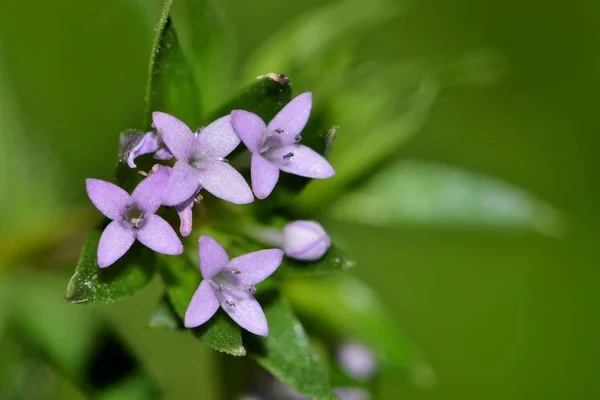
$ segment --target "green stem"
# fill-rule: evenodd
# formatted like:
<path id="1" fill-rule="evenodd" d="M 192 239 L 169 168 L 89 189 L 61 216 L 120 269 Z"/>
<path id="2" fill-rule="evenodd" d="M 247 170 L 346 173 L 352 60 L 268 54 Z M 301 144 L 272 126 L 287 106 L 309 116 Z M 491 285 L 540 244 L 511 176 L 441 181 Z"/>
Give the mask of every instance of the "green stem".
<path id="1" fill-rule="evenodd" d="M 160 15 L 159 19 L 154 29 L 154 34 L 148 69 L 148 75 L 145 93 L 144 102 L 145 103 L 142 122 L 142 126 L 145 130 L 149 125 L 149 120 L 151 107 L 152 87 L 155 63 L 157 55 L 160 50 L 160 43 L 164 29 L 169 18 L 171 8 L 174 0 L 165 0 Z"/>

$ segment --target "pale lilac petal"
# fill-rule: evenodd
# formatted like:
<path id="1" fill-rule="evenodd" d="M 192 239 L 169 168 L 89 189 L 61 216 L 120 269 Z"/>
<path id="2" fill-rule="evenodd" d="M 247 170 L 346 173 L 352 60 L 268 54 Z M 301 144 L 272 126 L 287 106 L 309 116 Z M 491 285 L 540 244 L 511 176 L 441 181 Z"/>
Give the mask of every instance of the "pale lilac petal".
<path id="1" fill-rule="evenodd" d="M 234 110 L 231 114 L 232 124 L 240 138 L 251 152 L 259 152 L 263 142 L 263 137 L 266 126 L 263 120 L 256 114 L 243 110 Z"/>
<path id="2" fill-rule="evenodd" d="M 307 146 L 295 144 L 276 149 L 268 154 L 268 158 L 283 171 L 289 173 L 305 177 L 322 179 L 332 177 L 335 173 L 334 169 L 325 158 Z M 286 159 L 283 157 L 291 153 L 294 155 Z"/>
<path id="3" fill-rule="evenodd" d="M 235 306 L 224 303 L 223 302 L 222 307 L 233 320 L 244 329 L 254 334 L 262 336 L 267 336 L 269 331 L 267 321 L 264 313 L 260 305 L 250 293 L 239 291 L 232 291 L 230 290 L 225 292 L 229 299 L 235 303 Z"/>
<path id="4" fill-rule="evenodd" d="M 331 246 L 331 241 L 329 236 L 320 224 L 314 221 L 299 220 L 287 224 L 283 230 L 283 246 L 286 256 L 296 259 L 313 261 L 322 257 Z"/>
<path id="5" fill-rule="evenodd" d="M 252 155 L 251 166 L 251 170 L 252 188 L 254 193 L 258 199 L 263 199 L 269 196 L 273 190 L 279 178 L 279 168 L 256 152 Z"/>
<path id="6" fill-rule="evenodd" d="M 198 194 L 200 190 L 198 190 L 191 198 L 180 204 L 174 207 L 180 219 L 180 232 L 182 236 L 186 237 L 190 235 L 192 230 L 193 215 L 192 210 L 195 203 L 195 199 Z"/>
<path id="7" fill-rule="evenodd" d="M 200 284 L 197 290 L 193 296 L 185 314 L 184 325 L 187 328 L 192 328 L 197 327 L 203 324 L 211 318 L 215 314 L 219 307 L 219 301 L 215 292 L 208 280 L 203 280 Z"/>
<path id="8" fill-rule="evenodd" d="M 222 268 L 226 266 L 229 260 L 227 253 L 220 244 L 211 237 L 207 236 L 201 236 L 199 239 L 199 260 L 202 276 L 206 279 L 211 279 L 222 270 Z"/>
<path id="9" fill-rule="evenodd" d="M 368 392 L 361 388 L 348 388 L 338 387 L 333 389 L 339 400 L 370 400 L 371 398 Z"/>
<path id="10" fill-rule="evenodd" d="M 130 168 L 136 168 L 136 165 L 134 161 L 139 156 L 155 152 L 159 149 L 159 145 L 157 135 L 153 132 L 148 132 L 142 136 L 141 140 L 132 148 L 128 155 L 128 164 Z"/>
<path id="11" fill-rule="evenodd" d="M 114 184 L 106 181 L 95 179 L 86 179 L 86 190 L 89 197 L 92 202 L 99 211 L 107 217 L 114 220 L 119 219 L 125 208 L 129 204 L 131 197 L 126 191 Z"/>
<path id="12" fill-rule="evenodd" d="M 213 162 L 205 162 L 204 166 L 197 172 L 200 178 L 200 183 L 205 190 L 217 197 L 235 204 L 247 204 L 252 202 L 254 197 L 247 183 L 241 174 L 234 168 L 226 162 L 217 161 Z"/>
<path id="13" fill-rule="evenodd" d="M 200 185 L 198 171 L 196 170 L 184 161 L 177 161 L 171 171 L 171 173 L 162 197 L 162 204 L 169 206 L 175 206 L 184 202 L 190 198 L 198 190 Z"/>
<path id="14" fill-rule="evenodd" d="M 138 184 L 132 193 L 131 197 L 136 206 L 142 211 L 148 213 L 156 213 L 160 206 L 162 197 L 165 190 L 166 189 L 170 174 L 168 167 L 158 168 Z"/>
<path id="15" fill-rule="evenodd" d="M 312 95 L 309 91 L 294 98 L 274 117 L 268 125 L 268 129 L 271 133 L 277 129 L 281 129 L 284 132 L 280 132 L 281 142 L 286 145 L 294 143 L 296 140 L 296 136 L 300 134 L 308 121 L 312 106 Z"/>
<path id="16" fill-rule="evenodd" d="M 255 285 L 261 282 L 274 273 L 281 263 L 283 258 L 283 251 L 280 249 L 267 249 L 246 254 L 235 258 L 229 261 L 227 268 L 233 270 L 239 270 L 239 274 L 234 275 L 239 285 Z"/>
<path id="17" fill-rule="evenodd" d="M 159 112 L 155 112 L 152 114 L 153 118 L 153 125 L 157 130 L 163 141 L 172 154 L 178 159 L 186 159 L 191 154 L 192 148 L 194 142 L 195 136 L 189 127 L 183 122 L 167 113 Z"/>
<path id="18" fill-rule="evenodd" d="M 240 143 L 240 139 L 233 127 L 231 121 L 231 117 L 228 115 L 218 119 L 200 131 L 197 137 L 197 142 L 201 154 L 221 158 L 225 157 L 231 153 Z"/>
<path id="19" fill-rule="evenodd" d="M 169 160 L 173 158 L 173 155 L 168 149 L 164 148 L 160 148 L 155 152 L 154 157 L 155 159 L 160 160 Z"/>
<path id="20" fill-rule="evenodd" d="M 110 266 L 126 253 L 135 241 L 135 235 L 132 229 L 128 227 L 121 221 L 113 221 L 107 225 L 100 238 L 97 253 L 97 261 L 100 268 L 104 268 Z"/>
<path id="21" fill-rule="evenodd" d="M 183 246 L 181 241 L 172 227 L 162 218 L 154 214 L 147 214 L 141 226 L 137 231 L 137 239 L 143 244 L 149 248 L 161 254 L 174 255 L 178 255 L 183 253 Z"/>

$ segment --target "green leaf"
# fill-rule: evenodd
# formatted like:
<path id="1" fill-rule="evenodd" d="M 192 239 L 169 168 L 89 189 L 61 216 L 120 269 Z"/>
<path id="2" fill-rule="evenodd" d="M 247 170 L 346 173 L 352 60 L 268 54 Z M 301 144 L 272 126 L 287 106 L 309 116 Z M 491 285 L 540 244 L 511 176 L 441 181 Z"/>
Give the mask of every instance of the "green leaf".
<path id="1" fill-rule="evenodd" d="M 185 318 L 185 313 L 193 295 L 197 289 L 200 282 L 199 267 L 183 257 L 161 257 L 162 262 L 161 275 L 166 285 L 168 298 L 176 313 L 181 320 Z M 192 333 L 202 342 L 213 349 L 236 356 L 242 356 L 247 353 L 242 342 L 241 328 L 230 319 L 223 311 L 219 310 L 208 322 L 197 328 L 192 329 Z"/>
<path id="2" fill-rule="evenodd" d="M 233 23 L 228 21 L 218 1 L 212 0 L 177 0 L 172 7 L 171 15 L 181 48 L 188 61 L 195 80 L 198 85 L 197 89 L 202 107 L 209 112 L 214 111 L 216 107 L 224 102 L 231 91 L 232 72 L 234 64 L 234 46 Z"/>
<path id="3" fill-rule="evenodd" d="M 562 230 L 562 219 L 560 213 L 553 207 L 521 189 L 492 177 L 477 174 L 455 167 L 438 164 L 414 161 L 401 161 L 390 165 L 381 171 L 365 184 L 341 198 L 332 206 L 330 215 L 336 218 L 376 226 L 396 226 L 403 225 L 489 227 L 498 229 L 521 230 L 532 230 L 552 236 L 558 236 Z"/>
<path id="4" fill-rule="evenodd" d="M 344 122 L 348 129 L 342 128 L 342 132 L 337 139 L 335 149 L 328 158 L 336 170 L 336 176 L 329 180 L 314 180 L 295 201 L 295 207 L 315 209 L 332 200 L 354 181 L 364 178 L 364 174 L 395 154 L 397 150 L 417 133 L 426 121 L 439 89 L 438 81 L 425 79 L 409 98 L 405 111 L 393 118 L 389 118 L 389 114 L 402 107 L 394 96 L 374 98 L 370 101 L 366 101 L 371 98 L 368 94 L 373 88 L 352 89 L 338 98 L 332 105 L 335 109 L 333 115 L 337 115 L 336 119 Z M 377 85 L 385 83 L 377 80 Z"/>
<path id="5" fill-rule="evenodd" d="M 99 268 L 97 262 L 97 250 L 102 230 L 97 228 L 92 231 L 83 247 L 74 273 L 69 282 L 66 293 L 66 299 L 73 303 L 111 303 L 133 295 L 149 283 L 155 272 L 155 253 L 138 243 L 133 246 L 124 256 L 108 268 Z"/>
<path id="6" fill-rule="evenodd" d="M 178 36 L 169 17 L 173 0 L 166 0 L 156 27 L 149 64 L 145 100 L 145 107 L 142 124 L 144 129 L 150 128 L 150 113 L 155 110 L 170 113 L 192 126 L 200 122 L 200 105 L 197 82 L 179 44 Z"/>
<path id="7" fill-rule="evenodd" d="M 171 330 L 177 330 L 182 328 L 181 322 L 173 307 L 169 301 L 166 294 L 161 300 L 150 316 L 146 325 L 150 328 L 157 328 Z"/>
<path id="8" fill-rule="evenodd" d="M 266 369 L 278 379 L 298 391 L 315 399 L 337 399 L 332 390 L 323 367 L 312 351 L 308 338 L 302 326 L 296 318 L 286 300 L 280 295 L 272 291 L 260 295 L 258 299 L 264 309 L 269 325 L 269 334 L 266 338 L 252 335 L 245 336 L 248 349 L 260 365 Z"/>
<path id="9" fill-rule="evenodd" d="M 308 261 L 295 260 L 285 256 L 281 265 L 277 271 L 277 276 L 288 277 L 303 277 L 325 275 L 350 269 L 355 266 L 355 261 L 348 259 L 346 253 L 339 248 L 333 243 L 331 247 L 328 251 L 320 260 L 310 262 Z"/>
<path id="10" fill-rule="evenodd" d="M 391 366 L 422 370 L 423 366 L 423 361 L 416 350 L 406 339 L 386 308 L 372 290 L 356 278 L 346 275 L 317 279 L 301 279 L 285 281 L 282 285 L 282 291 L 289 298 L 292 305 L 301 315 L 313 320 L 317 323 L 345 339 L 353 339 L 362 342 L 369 347 L 376 353 L 380 360 Z"/>
<path id="11" fill-rule="evenodd" d="M 245 69 L 247 77 L 256 76 L 266 70 L 274 70 L 285 71 L 294 76 L 304 69 L 311 68 L 311 64 L 325 56 L 329 49 L 342 45 L 351 40 L 356 40 L 369 29 L 395 17 L 400 10 L 399 2 L 388 0 L 371 0 L 367 8 L 361 0 L 346 0 L 335 3 L 316 11 L 312 10 L 291 23 L 287 23 L 281 31 L 277 32 L 264 44 L 256 51 Z"/>
<path id="12" fill-rule="evenodd" d="M 254 113 L 260 116 L 266 122 L 270 121 L 282 107 L 291 100 L 292 88 L 288 77 L 284 75 L 276 73 L 268 73 L 258 77 L 255 81 L 243 88 L 238 95 L 221 107 L 212 116 L 210 120 L 213 120 L 228 114 L 235 109 L 243 109 Z"/>

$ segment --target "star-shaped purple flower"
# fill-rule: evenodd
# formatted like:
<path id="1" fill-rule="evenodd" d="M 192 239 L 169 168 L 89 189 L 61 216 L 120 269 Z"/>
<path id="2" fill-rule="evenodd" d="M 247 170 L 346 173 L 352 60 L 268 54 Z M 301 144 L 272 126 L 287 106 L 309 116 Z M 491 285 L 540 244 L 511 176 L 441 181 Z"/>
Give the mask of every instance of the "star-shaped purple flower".
<path id="1" fill-rule="evenodd" d="M 203 324 L 211 318 L 221 306 L 238 325 L 252 333 L 263 336 L 268 335 L 268 327 L 266 318 L 260 304 L 254 299 L 255 285 L 267 278 L 278 268 L 282 261 L 283 251 L 279 249 L 272 249 L 257 251 L 229 260 L 227 253 L 213 238 L 206 236 L 201 236 L 199 240 L 199 257 L 201 273 L 204 279 L 193 296 L 186 312 L 184 324 L 189 329 Z"/>
<path id="2" fill-rule="evenodd" d="M 240 173 L 227 163 L 224 158 L 234 150 L 241 141 L 233 129 L 230 116 L 221 117 L 196 134 L 180 120 L 168 114 L 160 112 L 153 112 L 153 122 L 166 146 L 177 160 L 170 176 L 162 201 L 164 205 L 173 206 L 181 204 L 189 200 L 202 187 L 207 191 L 217 197 L 235 204 L 246 204 L 253 201 L 253 195 L 248 185 Z"/>
<path id="3" fill-rule="evenodd" d="M 99 267 L 103 268 L 109 266 L 122 257 L 133 244 L 136 239 L 149 248 L 159 253 L 171 255 L 182 254 L 183 248 L 182 243 L 173 229 L 164 219 L 155 214 L 161 205 L 160 196 L 166 184 L 165 174 L 151 174 L 136 187 L 131 195 L 121 188 L 112 183 L 96 179 L 86 179 L 86 189 L 89 197 L 98 210 L 107 217 L 112 220 L 102 233 L 97 252 L 97 259 Z"/>
<path id="4" fill-rule="evenodd" d="M 334 169 L 324 157 L 306 146 L 298 144 L 301 139 L 300 134 L 308 120 L 312 106 L 312 94 L 308 92 L 295 97 L 266 125 L 260 117 L 250 112 L 242 110 L 235 110 L 231 113 L 232 123 L 237 133 L 252 154 L 251 169 L 252 188 L 257 198 L 264 199 L 272 192 L 279 178 L 279 170 L 289 173 L 310 178 L 329 178 L 335 174 Z"/>

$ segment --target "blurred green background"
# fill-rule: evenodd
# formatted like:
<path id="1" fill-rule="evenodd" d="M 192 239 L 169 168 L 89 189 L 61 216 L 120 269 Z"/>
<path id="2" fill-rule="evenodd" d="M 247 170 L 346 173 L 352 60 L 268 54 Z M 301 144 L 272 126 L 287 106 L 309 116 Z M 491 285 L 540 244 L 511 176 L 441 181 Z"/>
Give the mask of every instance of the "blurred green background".
<path id="1" fill-rule="evenodd" d="M 222 75 L 204 76 L 200 83 L 204 109 L 213 109 L 256 75 L 273 71 L 289 74 L 296 93 L 312 89 L 321 119 L 342 126 L 331 161 L 339 172 L 335 181 L 315 183 L 296 204 L 302 210 L 318 209 L 334 240 L 352 251 L 358 262 L 354 271 L 376 290 L 436 373 L 435 384 L 419 385 L 397 372 L 384 370 L 377 399 L 594 399 L 600 397 L 597 291 L 600 187 L 597 183 L 600 122 L 596 95 L 600 90 L 600 3 L 584 0 L 567 4 L 538 1 L 322 1 L 204 1 L 219 12 L 193 22 L 190 28 L 198 46 L 207 45 L 230 61 L 211 67 Z M 129 301 L 107 306 L 73 306 L 64 301 L 63 293 L 85 235 L 97 217 L 85 195 L 83 180 L 87 177 L 110 179 L 116 158 L 119 131 L 140 126 L 152 30 L 160 10 L 159 0 L 46 1 L 0 0 L 0 367 L 0 398 L 84 398 L 66 376 L 81 376 L 93 325 L 113 326 L 170 398 L 213 398 L 219 391 L 211 352 L 187 335 L 146 329 L 146 320 L 161 295 L 158 281 Z M 62 373 L 32 352 L 32 348 L 64 358 Z"/>

